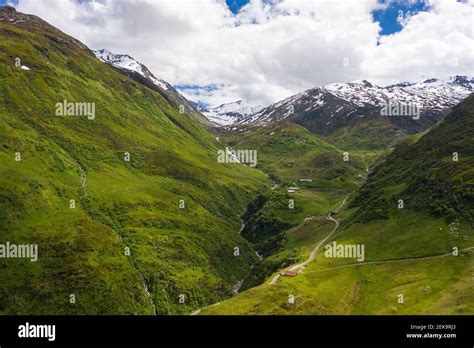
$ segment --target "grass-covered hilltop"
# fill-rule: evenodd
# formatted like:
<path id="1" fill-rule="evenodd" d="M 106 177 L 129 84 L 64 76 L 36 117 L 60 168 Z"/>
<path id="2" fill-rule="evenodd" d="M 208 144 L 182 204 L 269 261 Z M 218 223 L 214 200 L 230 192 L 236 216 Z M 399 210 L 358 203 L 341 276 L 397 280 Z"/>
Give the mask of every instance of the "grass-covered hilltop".
<path id="1" fill-rule="evenodd" d="M 449 111 L 444 109 L 415 121 L 397 117 L 383 119 L 377 109 L 360 108 L 352 120 L 342 114 L 354 111 L 351 105 L 340 112 L 341 121 L 328 109 L 321 118 L 301 104 L 294 116 L 258 124 L 241 124 L 213 129 L 195 105 L 174 89 L 157 88 L 150 79 L 98 59 L 88 47 L 37 17 L 16 12 L 12 7 L 0 7 L 0 280 L 0 314 L 128 314 L 133 315 L 200 314 L 474 314 L 474 94 Z M 223 150 L 257 151 L 254 165 L 219 160 Z M 5 255 L 6 245 L 38 245 L 38 260 Z M 363 254 L 337 255 L 337 246 L 352 246 Z M 331 107 L 338 110 L 342 99 L 331 98 Z"/>

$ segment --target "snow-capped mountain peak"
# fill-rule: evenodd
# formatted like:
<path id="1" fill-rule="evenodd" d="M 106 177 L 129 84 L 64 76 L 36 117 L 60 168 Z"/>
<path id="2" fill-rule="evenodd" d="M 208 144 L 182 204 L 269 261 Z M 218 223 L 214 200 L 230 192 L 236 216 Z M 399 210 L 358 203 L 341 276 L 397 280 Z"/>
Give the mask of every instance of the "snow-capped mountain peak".
<path id="1" fill-rule="evenodd" d="M 263 108 L 259 106 L 253 106 L 242 100 L 237 101 L 223 104 L 205 111 L 203 113 L 208 119 L 222 126 L 237 123 L 249 116 L 261 110 Z"/>
<path id="2" fill-rule="evenodd" d="M 136 60 L 132 57 L 126 54 L 115 54 L 106 49 L 102 49 L 98 50 L 94 50 L 93 52 L 96 56 L 96 57 L 102 61 L 118 68 L 129 70 L 136 72 L 146 78 L 150 80 L 156 85 L 162 89 L 167 90 L 171 86 L 165 81 L 157 78 L 150 72 L 146 66 Z"/>
<path id="3" fill-rule="evenodd" d="M 171 103 L 180 108 L 184 108 L 185 113 L 195 118 L 200 122 L 209 126 L 210 122 L 201 113 L 197 105 L 189 101 L 182 95 L 170 84 L 164 80 L 158 78 L 144 65 L 127 54 L 115 54 L 106 49 L 94 50 L 93 52 L 98 59 L 122 71 L 128 76 L 132 75 L 131 77 L 143 84 L 143 78 L 146 80 L 145 85 L 167 96 L 167 98 Z"/>
<path id="4" fill-rule="evenodd" d="M 453 85 L 454 84 L 458 84 L 464 86 L 469 87 L 469 86 L 474 89 L 474 77 L 468 78 L 470 77 L 457 75 L 453 77 L 451 77 Z"/>
<path id="5" fill-rule="evenodd" d="M 466 76 L 455 76 L 447 79 L 433 78 L 427 79 L 417 82 L 403 82 L 388 86 L 379 86 L 366 80 L 361 80 L 352 82 L 336 83 L 314 88 L 304 91 L 272 104 L 242 118 L 230 118 L 225 125 L 229 125 L 234 123 L 263 125 L 288 118 L 296 120 L 300 123 L 310 123 L 321 130 L 332 129 L 342 122 L 347 122 L 354 117 L 363 118 L 381 108 L 391 102 L 396 102 L 407 105 L 416 105 L 423 116 L 428 118 L 430 122 L 434 122 L 442 115 L 444 110 L 455 105 L 474 92 L 474 79 Z"/>
<path id="6" fill-rule="evenodd" d="M 425 80 L 422 82 L 415 83 L 402 87 L 403 90 L 417 96 L 425 101 L 422 105 L 427 103 L 430 99 L 432 105 L 434 101 L 438 109 L 452 106 L 466 97 L 471 93 L 474 92 L 474 79 L 466 76 L 457 76 L 459 75 L 446 79 L 440 79 L 432 78 Z"/>

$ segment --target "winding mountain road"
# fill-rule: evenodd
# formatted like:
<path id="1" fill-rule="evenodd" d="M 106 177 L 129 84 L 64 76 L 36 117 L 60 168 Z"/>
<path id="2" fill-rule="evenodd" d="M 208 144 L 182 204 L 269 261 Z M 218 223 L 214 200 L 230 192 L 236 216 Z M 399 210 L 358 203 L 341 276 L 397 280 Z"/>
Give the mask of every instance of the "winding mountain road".
<path id="1" fill-rule="evenodd" d="M 328 268 L 310 271 L 305 273 L 312 273 L 328 271 L 346 268 L 363 266 L 363 265 L 392 263 L 434 259 L 447 257 L 452 255 L 452 253 L 441 254 L 428 256 L 399 259 L 382 260 L 365 262 L 360 262 L 349 264 Z M 296 271 L 302 269 L 314 260 L 320 248 L 335 232 L 341 224 L 329 213 L 326 219 L 333 221 L 336 225 L 314 248 L 307 260 L 291 267 L 287 270 L 291 271 Z M 273 277 L 269 285 L 274 285 L 279 280 L 281 273 Z M 340 205 L 334 210 L 339 211 L 343 207 L 350 194 L 349 193 L 344 199 Z M 198 309 L 191 313 L 191 315 L 199 315 L 202 309 Z M 464 248 L 458 251 L 461 252 L 474 249 L 474 247 Z M 218 302 L 210 306 L 215 306 L 221 304 Z"/>
<path id="2" fill-rule="evenodd" d="M 289 267 L 289 271 L 296 271 L 303 268 L 308 264 L 314 260 L 320 248 L 334 233 L 338 228 L 340 224 L 339 221 L 338 221 L 331 216 L 331 213 L 329 213 L 326 219 L 333 221 L 336 225 L 332 231 L 328 234 L 327 233 L 326 237 L 319 242 L 312 251 L 310 255 L 307 260 L 299 264 L 295 265 L 290 268 Z M 275 276 L 269 284 L 272 285 L 276 283 L 279 279 L 280 278 L 280 274 L 279 274 Z M 337 210 L 341 209 L 345 203 L 350 194 L 346 196 L 342 202 L 336 209 Z"/>

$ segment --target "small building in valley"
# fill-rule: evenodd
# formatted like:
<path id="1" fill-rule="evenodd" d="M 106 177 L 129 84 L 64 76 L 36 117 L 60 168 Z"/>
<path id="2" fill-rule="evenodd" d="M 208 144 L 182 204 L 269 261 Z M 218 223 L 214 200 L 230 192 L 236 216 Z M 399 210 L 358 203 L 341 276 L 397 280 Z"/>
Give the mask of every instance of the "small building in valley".
<path id="1" fill-rule="evenodd" d="M 285 277 L 293 277 L 297 276 L 297 272 L 288 270 L 286 270 L 282 272 L 281 275 Z"/>

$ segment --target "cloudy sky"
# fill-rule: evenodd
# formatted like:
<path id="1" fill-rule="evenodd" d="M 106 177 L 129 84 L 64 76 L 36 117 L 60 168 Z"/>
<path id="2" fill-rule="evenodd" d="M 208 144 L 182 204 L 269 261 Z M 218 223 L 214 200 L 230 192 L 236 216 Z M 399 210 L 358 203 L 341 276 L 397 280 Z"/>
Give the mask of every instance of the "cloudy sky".
<path id="1" fill-rule="evenodd" d="M 369 0 L 226 0 L 0 0 L 12 3 L 20 11 L 38 15 L 63 31 L 79 39 L 93 49 L 106 48 L 115 53 L 127 53 L 146 65 L 155 75 L 173 84 L 190 99 L 214 106 L 240 99 L 259 105 L 265 105 L 312 87 L 338 82 L 345 82 L 363 79 L 382 85 L 409 80 L 420 80 L 432 77 L 446 77 L 457 74 L 474 76 L 474 0 L 387 1 Z"/>

